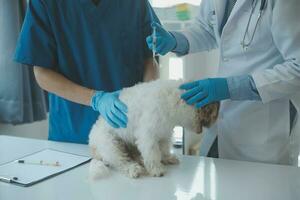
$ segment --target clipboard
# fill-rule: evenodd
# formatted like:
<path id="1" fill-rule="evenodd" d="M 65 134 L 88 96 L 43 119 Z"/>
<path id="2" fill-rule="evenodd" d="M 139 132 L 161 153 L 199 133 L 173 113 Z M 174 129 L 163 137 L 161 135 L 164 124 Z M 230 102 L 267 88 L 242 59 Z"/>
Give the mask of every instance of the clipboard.
<path id="1" fill-rule="evenodd" d="M 0 181 L 17 185 L 19 186 L 28 187 L 45 180 L 58 175 L 75 168 L 88 162 L 92 159 L 89 157 L 51 149 L 44 149 L 34 153 L 23 157 L 13 161 L 0 165 Z M 54 163 L 59 162 L 59 166 L 52 166 L 36 164 L 31 164 L 40 162 L 41 160 L 45 161 L 49 163 Z M 19 163 L 18 160 L 23 160 L 28 163 Z"/>

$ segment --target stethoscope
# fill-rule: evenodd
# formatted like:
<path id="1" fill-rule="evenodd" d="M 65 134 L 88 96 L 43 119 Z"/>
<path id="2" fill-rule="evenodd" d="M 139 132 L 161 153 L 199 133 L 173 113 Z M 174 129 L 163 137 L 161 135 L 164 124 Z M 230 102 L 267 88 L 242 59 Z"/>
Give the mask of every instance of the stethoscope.
<path id="1" fill-rule="evenodd" d="M 267 1 L 269 0 L 261 0 L 261 4 L 260 6 L 259 13 L 255 26 L 254 30 L 251 36 L 249 41 L 246 41 L 246 37 L 248 32 L 249 32 L 249 27 L 252 20 L 252 18 L 254 14 L 255 8 L 258 2 L 258 0 L 253 0 L 252 7 L 252 8 L 248 22 L 246 28 L 241 45 L 244 50 L 247 50 L 252 43 L 254 39 L 255 34 L 257 30 L 258 25 L 267 6 Z"/>

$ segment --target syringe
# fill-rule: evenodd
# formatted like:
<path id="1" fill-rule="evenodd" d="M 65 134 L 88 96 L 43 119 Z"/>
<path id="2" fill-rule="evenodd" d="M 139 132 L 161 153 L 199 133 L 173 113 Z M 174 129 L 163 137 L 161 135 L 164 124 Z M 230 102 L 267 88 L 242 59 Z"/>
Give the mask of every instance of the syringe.
<path id="1" fill-rule="evenodd" d="M 156 47 L 157 41 L 156 32 L 156 28 L 155 26 L 151 27 L 153 28 L 153 35 L 152 33 L 153 40 L 153 47 L 152 51 L 153 55 L 153 65 L 156 69 L 159 65 L 156 59 Z"/>

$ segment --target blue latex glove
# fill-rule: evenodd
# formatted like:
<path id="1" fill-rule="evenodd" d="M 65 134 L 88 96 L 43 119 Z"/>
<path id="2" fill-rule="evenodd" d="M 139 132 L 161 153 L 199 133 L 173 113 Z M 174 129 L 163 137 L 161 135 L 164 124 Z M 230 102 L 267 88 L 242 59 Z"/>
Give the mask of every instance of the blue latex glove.
<path id="1" fill-rule="evenodd" d="M 156 27 L 156 53 L 161 54 L 159 55 L 164 55 L 171 51 L 176 47 L 177 43 L 177 42 L 174 36 L 169 32 L 164 29 L 160 24 L 156 23 L 152 23 L 152 28 L 155 27 Z M 149 48 L 149 49 L 153 51 L 153 36 L 151 35 L 146 38 L 146 40 L 147 44 Z"/>
<path id="2" fill-rule="evenodd" d="M 223 78 L 209 78 L 211 79 L 200 80 L 193 82 L 184 84 L 180 86 L 180 89 L 185 90 L 187 91 L 180 97 L 184 100 L 190 105 L 196 105 L 196 108 L 200 108 L 208 104 L 219 101 L 229 99 L 230 97 L 229 89 L 228 88 L 227 79 Z"/>
<path id="3" fill-rule="evenodd" d="M 111 93 L 107 93 L 102 91 L 96 91 L 91 100 L 91 104 L 92 108 L 96 111 L 99 111 L 101 115 L 112 127 L 117 128 L 125 128 L 127 127 L 128 119 L 126 114 L 128 111 L 127 107 L 124 103 L 119 100 L 119 97 L 120 91 L 115 92 Z"/>

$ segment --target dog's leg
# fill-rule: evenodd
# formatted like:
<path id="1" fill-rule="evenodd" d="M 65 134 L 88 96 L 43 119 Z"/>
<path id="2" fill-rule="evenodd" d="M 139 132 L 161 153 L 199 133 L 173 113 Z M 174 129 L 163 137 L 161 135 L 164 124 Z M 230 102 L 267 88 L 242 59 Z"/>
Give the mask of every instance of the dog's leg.
<path id="1" fill-rule="evenodd" d="M 106 177 L 110 174 L 109 167 L 101 160 L 96 159 L 92 159 L 90 163 L 89 170 L 89 179 L 91 180 L 95 180 Z"/>
<path id="2" fill-rule="evenodd" d="M 132 178 L 136 178 L 140 176 L 140 175 L 144 173 L 144 168 L 136 162 L 131 159 L 128 155 L 128 153 L 124 143 L 109 133 L 105 134 L 106 133 L 101 133 L 102 135 L 102 140 L 97 147 L 98 150 L 101 151 L 102 160 L 106 163 L 108 164 L 119 171 Z"/>
<path id="3" fill-rule="evenodd" d="M 142 166 L 143 166 L 143 160 L 141 154 L 136 145 L 129 144 L 125 145 L 127 146 L 128 155 L 129 155 L 131 159 L 138 163 Z"/>
<path id="4" fill-rule="evenodd" d="M 158 142 L 149 134 L 143 134 L 147 137 L 140 138 L 138 139 L 137 144 L 138 148 L 141 153 L 143 159 L 144 165 L 147 171 L 151 176 L 158 177 L 163 176 L 165 172 L 165 167 L 162 165 L 161 160 L 162 157 Z"/>
<path id="5" fill-rule="evenodd" d="M 174 155 L 170 153 L 171 145 L 172 143 L 170 139 L 163 139 L 159 142 L 161 153 L 162 151 L 162 158 L 161 162 L 166 165 L 172 165 L 179 164 L 179 162 L 178 158 Z"/>

